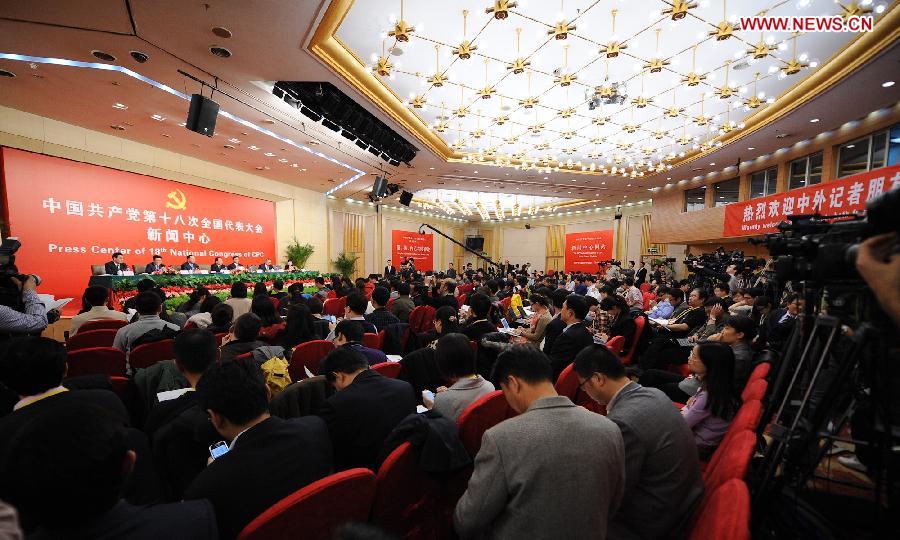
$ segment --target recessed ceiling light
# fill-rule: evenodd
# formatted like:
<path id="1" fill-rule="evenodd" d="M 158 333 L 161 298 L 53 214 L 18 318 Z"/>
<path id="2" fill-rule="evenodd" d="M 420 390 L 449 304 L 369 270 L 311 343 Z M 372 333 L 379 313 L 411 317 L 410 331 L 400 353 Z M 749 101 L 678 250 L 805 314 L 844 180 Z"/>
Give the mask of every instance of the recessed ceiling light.
<path id="1" fill-rule="evenodd" d="M 276 154 L 269 152 L 264 153 L 264 155 L 268 157 L 274 157 L 275 155 Z"/>
<path id="2" fill-rule="evenodd" d="M 112 62 L 116 60 L 116 57 L 110 54 L 103 51 L 96 50 L 92 50 L 91 53 L 95 58 L 108 62 Z"/>
<path id="3" fill-rule="evenodd" d="M 882 87 L 887 88 L 892 86 L 896 83 L 893 81 L 887 81 L 883 83 L 882 82 Z"/>
<path id="4" fill-rule="evenodd" d="M 429 167 L 429 170 L 433 170 L 436 168 L 432 167 Z"/>
<path id="5" fill-rule="evenodd" d="M 166 120 L 164 119 L 166 118 L 161 115 L 157 114 L 154 114 L 150 116 L 153 120 L 160 121 L 160 122 Z"/>
<path id="6" fill-rule="evenodd" d="M 226 48 L 218 46 L 210 46 L 210 52 L 215 56 L 222 58 L 230 58 L 232 55 L 231 51 Z"/>
<path id="7" fill-rule="evenodd" d="M 121 103 L 115 103 L 112 107 L 120 110 L 127 110 L 128 108 L 128 106 Z"/>
<path id="8" fill-rule="evenodd" d="M 254 145 L 252 145 L 248 147 L 250 150 L 254 150 L 254 151 L 259 149 L 260 148 Z"/>
<path id="9" fill-rule="evenodd" d="M 234 144 L 239 144 L 241 141 L 239 139 L 235 138 L 232 138 L 228 141 Z"/>
<path id="10" fill-rule="evenodd" d="M 422 183 L 422 180 L 418 180 L 417 183 Z"/>
<path id="11" fill-rule="evenodd" d="M 284 158 L 280 158 L 278 161 L 283 163 L 287 163 L 288 160 Z"/>
<path id="12" fill-rule="evenodd" d="M 233 34 L 229 29 L 222 27 L 217 26 L 212 28 L 211 30 L 213 34 L 221 38 L 227 39 L 231 38 Z"/>
<path id="13" fill-rule="evenodd" d="M 819 122 L 819 119 L 818 118 L 814 118 L 810 120 L 810 123 L 815 123 Z"/>
<path id="14" fill-rule="evenodd" d="M 474 170 L 474 174 L 478 174 L 478 173 L 477 169 L 475 172 Z"/>
<path id="15" fill-rule="evenodd" d="M 748 147 L 748 150 L 751 151 L 755 150 L 755 147 Z"/>
<path id="16" fill-rule="evenodd" d="M 708 165 L 713 166 L 715 166 L 715 164 L 716 163 L 712 162 Z"/>

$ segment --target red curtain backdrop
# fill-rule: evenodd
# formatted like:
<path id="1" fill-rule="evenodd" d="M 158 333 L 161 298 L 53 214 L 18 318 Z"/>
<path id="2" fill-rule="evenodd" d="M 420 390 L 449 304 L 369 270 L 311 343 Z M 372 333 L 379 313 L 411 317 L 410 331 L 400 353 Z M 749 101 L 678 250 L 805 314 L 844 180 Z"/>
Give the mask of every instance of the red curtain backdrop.
<path id="1" fill-rule="evenodd" d="M 867 202 L 884 192 L 900 187 L 900 164 L 850 176 L 836 181 L 791 190 L 787 192 L 726 205 L 723 237 L 760 235 L 771 232 L 777 232 L 777 223 L 787 220 L 787 216 L 819 213 L 823 216 L 849 213 L 864 210 Z"/>
<path id="2" fill-rule="evenodd" d="M 433 270 L 433 235 L 429 234 L 420 234 L 414 231 L 396 230 L 392 230 L 392 264 L 399 267 L 401 261 L 412 257 L 415 262 L 416 269 L 422 271 Z"/>
<path id="3" fill-rule="evenodd" d="M 269 257 L 276 261 L 274 203 L 267 201 L 69 160 L 2 147 L 2 169 L 6 214 L 12 236 L 17 236 L 23 245 L 15 258 L 20 272 L 39 274 L 44 280 L 38 291 L 76 299 L 77 304 L 90 275 L 90 265 L 109 262 L 113 252 L 122 251 L 127 265 L 147 265 L 155 253 L 162 254 L 164 264 L 181 266 L 188 253 L 195 254 L 197 264 L 211 264 L 215 256 L 222 256 L 227 263 L 232 255 L 240 255 L 244 265 L 257 264 Z"/>
<path id="4" fill-rule="evenodd" d="M 613 229 L 596 231 L 571 233 L 566 233 L 565 272 L 597 273 L 598 269 L 598 262 L 609 260 L 613 257 Z"/>

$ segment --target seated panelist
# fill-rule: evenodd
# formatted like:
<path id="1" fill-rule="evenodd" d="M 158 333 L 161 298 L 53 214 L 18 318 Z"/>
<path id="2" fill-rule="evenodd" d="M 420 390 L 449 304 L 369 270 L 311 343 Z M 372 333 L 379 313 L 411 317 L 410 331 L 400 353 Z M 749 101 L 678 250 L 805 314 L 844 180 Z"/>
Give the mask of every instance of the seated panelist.
<path id="1" fill-rule="evenodd" d="M 114 275 L 124 275 L 122 274 L 130 268 L 124 263 L 124 255 L 120 252 L 114 253 L 110 262 L 105 263 L 105 274 Z"/>
<path id="2" fill-rule="evenodd" d="M 211 266 L 210 271 L 214 273 L 220 272 L 226 270 L 226 266 L 222 265 L 223 262 L 221 257 L 215 257 L 214 262 Z"/>
<path id="3" fill-rule="evenodd" d="M 227 269 L 233 272 L 238 271 L 244 270 L 244 266 L 240 263 L 239 256 L 235 255 L 232 259 L 232 263 L 227 266 Z"/>
<path id="4" fill-rule="evenodd" d="M 194 272 L 200 270 L 200 265 L 196 264 L 194 255 L 188 255 L 185 262 L 181 266 L 181 270 Z"/>
<path id="5" fill-rule="evenodd" d="M 258 270 L 265 272 L 270 272 L 275 270 L 275 266 L 272 265 L 272 262 L 270 258 L 268 258 L 261 264 L 257 266 Z"/>
<path id="6" fill-rule="evenodd" d="M 145 269 L 145 273 L 149 274 L 153 274 L 162 272 L 166 270 L 166 266 L 164 265 L 162 260 L 162 256 L 158 255 L 154 255 L 151 263 L 147 264 Z"/>

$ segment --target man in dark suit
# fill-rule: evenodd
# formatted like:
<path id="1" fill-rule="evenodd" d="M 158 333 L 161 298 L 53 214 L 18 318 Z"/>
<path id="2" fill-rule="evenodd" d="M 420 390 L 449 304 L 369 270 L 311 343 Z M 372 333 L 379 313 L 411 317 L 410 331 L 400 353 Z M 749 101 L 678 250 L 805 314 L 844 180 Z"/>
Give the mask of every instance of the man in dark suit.
<path id="1" fill-rule="evenodd" d="M 766 320 L 765 337 L 768 341 L 768 346 L 776 350 L 780 350 L 783 345 L 785 345 L 803 308 L 804 302 L 803 298 L 797 293 L 792 293 L 786 298 L 784 303 L 785 307 L 773 310 Z"/>
<path id="2" fill-rule="evenodd" d="M 263 263 L 258 266 L 258 270 L 260 270 L 264 272 L 271 272 L 275 270 L 274 264 L 273 266 L 272 263 L 271 259 L 267 258 Z"/>
<path id="3" fill-rule="evenodd" d="M 364 336 L 363 328 L 359 321 L 353 321 L 346 319 L 337 324 L 334 329 L 334 337 L 333 341 L 336 347 L 352 349 L 362 355 L 367 359 L 368 365 L 373 365 L 389 361 L 384 353 L 380 350 L 367 347 L 362 343 Z"/>
<path id="4" fill-rule="evenodd" d="M 635 274 L 635 283 L 639 286 L 646 281 L 647 273 L 647 269 L 645 264 L 642 260 L 639 264 L 640 265 L 638 269 Z"/>
<path id="5" fill-rule="evenodd" d="M 386 265 L 383 272 L 384 277 L 390 276 L 394 276 L 398 273 L 396 267 L 392 265 L 391 259 L 386 260 Z"/>
<path id="6" fill-rule="evenodd" d="M 365 319 L 374 325 L 378 331 L 384 330 L 388 325 L 401 323 L 399 319 L 385 308 L 390 298 L 390 292 L 387 288 L 378 286 L 374 288 L 371 297 L 371 302 L 374 309 L 371 313 L 365 315 Z"/>
<path id="7" fill-rule="evenodd" d="M 239 256 L 236 255 L 232 257 L 232 263 L 227 266 L 228 270 L 233 272 L 237 270 L 243 270 L 244 266 L 240 263 Z"/>
<path id="8" fill-rule="evenodd" d="M 447 278 L 456 279 L 457 277 L 457 273 L 453 263 L 449 263 L 449 267 L 446 273 Z"/>
<path id="9" fill-rule="evenodd" d="M 330 397 L 319 411 L 319 415 L 327 423 L 335 455 L 335 470 L 341 470 L 357 467 L 373 468 L 386 438 L 401 420 L 416 411 L 416 400 L 412 386 L 405 381 L 384 377 L 376 371 L 368 369 L 368 364 L 365 358 L 355 351 L 345 348 L 338 348 L 327 355 L 320 365 L 319 371 L 336 389 L 337 393 Z"/>
<path id="10" fill-rule="evenodd" d="M 162 257 L 159 255 L 154 255 L 151 263 L 147 264 L 145 268 L 145 273 L 150 274 L 163 271 L 166 267 L 162 262 Z"/>
<path id="11" fill-rule="evenodd" d="M 200 265 L 196 264 L 194 255 L 188 255 L 185 262 L 181 266 L 181 270 L 188 271 L 195 271 L 200 269 Z"/>
<path id="12" fill-rule="evenodd" d="M 568 364 L 572 362 L 577 354 L 586 347 L 593 344 L 593 337 L 584 325 L 583 321 L 589 310 L 585 297 L 577 294 L 570 294 L 566 299 L 560 312 L 560 318 L 566 326 L 560 335 L 554 342 L 549 355 L 552 363 L 554 375 L 554 381 Z"/>
<path id="13" fill-rule="evenodd" d="M 110 262 L 105 263 L 105 274 L 112 275 L 122 275 L 128 268 L 124 261 L 124 255 L 120 252 L 114 253 Z"/>
<path id="14" fill-rule="evenodd" d="M 451 279 L 446 279 L 441 283 L 440 287 L 434 287 L 432 293 L 431 297 L 426 298 L 426 304 L 431 306 L 437 309 L 443 306 L 450 306 L 457 310 L 460 308 L 457 299 L 453 294 L 456 288 L 456 282 Z"/>
<path id="15" fill-rule="evenodd" d="M 604 346 L 598 345 L 583 350 L 576 356 L 574 366 L 583 389 L 597 402 L 606 405 L 608 418 L 618 425 L 623 437 L 625 454 L 625 491 L 621 506 L 610 524 L 609 538 L 627 538 L 638 537 L 651 540 L 686 536 L 685 526 L 703 495 L 704 485 L 699 470 L 698 456 L 692 432 L 680 413 L 662 392 L 654 388 L 647 388 L 629 380 L 620 360 Z"/>
<path id="16" fill-rule="evenodd" d="M 565 300 L 570 294 L 566 289 L 560 288 L 552 292 L 550 300 L 552 301 L 555 311 L 554 316 L 546 327 L 543 351 L 549 355 L 556 340 L 566 327 L 560 316 Z"/>
<path id="17" fill-rule="evenodd" d="M 185 489 L 206 466 L 209 455 L 207 448 L 221 438 L 212 426 L 206 412 L 197 405 L 197 392 L 193 391 L 204 373 L 218 359 L 218 349 L 215 335 L 206 329 L 189 329 L 181 332 L 175 339 L 174 345 L 175 367 L 190 385 L 181 396 L 157 403 L 149 413 L 144 427 L 153 449 L 154 460 L 162 481 L 167 500 L 182 500 Z"/>
<path id="18" fill-rule="evenodd" d="M 227 268 L 223 264 L 222 257 L 215 257 L 213 264 L 211 265 L 210 272 L 214 273 L 219 272 Z"/>
<path id="19" fill-rule="evenodd" d="M 332 449 L 325 423 L 315 415 L 287 420 L 269 416 L 268 408 L 268 391 L 262 371 L 253 359 L 241 359 L 212 365 L 199 381 L 197 389 L 199 406 L 208 412 L 213 426 L 230 444 L 228 452 L 214 460 L 191 484 L 185 492 L 185 500 L 208 499 L 214 507 L 221 539 L 235 539 L 243 528 L 260 514 L 285 497 L 307 485 L 328 475 L 332 470 Z"/>
<path id="20" fill-rule="evenodd" d="M 212 505 L 205 500 L 138 506 L 120 499 L 120 493 L 131 480 L 129 473 L 140 460 L 129 441 L 124 423 L 102 406 L 80 401 L 45 411 L 25 425 L 13 444 L 8 461 L 0 472 L 2 497 L 17 506 L 25 530 L 33 533 L 32 538 L 126 538 L 138 540 L 166 539 L 170 540 L 185 539 L 213 540 L 219 537 Z"/>

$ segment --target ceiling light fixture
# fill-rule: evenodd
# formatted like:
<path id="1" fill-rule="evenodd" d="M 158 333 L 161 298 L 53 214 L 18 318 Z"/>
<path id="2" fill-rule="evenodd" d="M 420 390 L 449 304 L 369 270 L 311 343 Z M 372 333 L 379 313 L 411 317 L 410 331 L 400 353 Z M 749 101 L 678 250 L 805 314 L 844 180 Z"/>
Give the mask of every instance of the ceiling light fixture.
<path id="1" fill-rule="evenodd" d="M 463 38 L 460 44 L 456 47 L 452 49 L 451 53 L 456 56 L 461 60 L 465 60 L 470 59 L 473 51 L 477 50 L 477 46 L 473 45 L 470 41 L 466 39 L 467 35 L 467 17 L 470 11 L 466 10 L 463 10 Z"/>
<path id="2" fill-rule="evenodd" d="M 113 108 L 121 110 L 127 110 L 128 108 L 128 106 L 121 103 L 115 103 L 113 106 Z"/>
<path id="3" fill-rule="evenodd" d="M 509 10 L 515 7 L 519 4 L 514 0 L 495 0 L 492 7 L 485 8 L 485 13 L 489 14 L 493 13 L 494 18 L 498 20 L 503 20 L 509 17 Z"/>
<path id="4" fill-rule="evenodd" d="M 885 81 L 887 82 L 882 83 L 882 87 L 886 88 L 894 86 L 895 82 L 893 81 Z"/>
<path id="5" fill-rule="evenodd" d="M 150 117 L 154 120 L 162 122 L 166 118 L 161 115 L 157 114 L 154 114 Z"/>
<path id="6" fill-rule="evenodd" d="M 395 23 L 393 28 L 387 35 L 394 38 L 399 42 L 408 42 L 410 34 L 414 32 L 415 28 L 407 23 L 404 19 L 404 0 L 401 0 L 400 5 L 400 18 Z"/>

